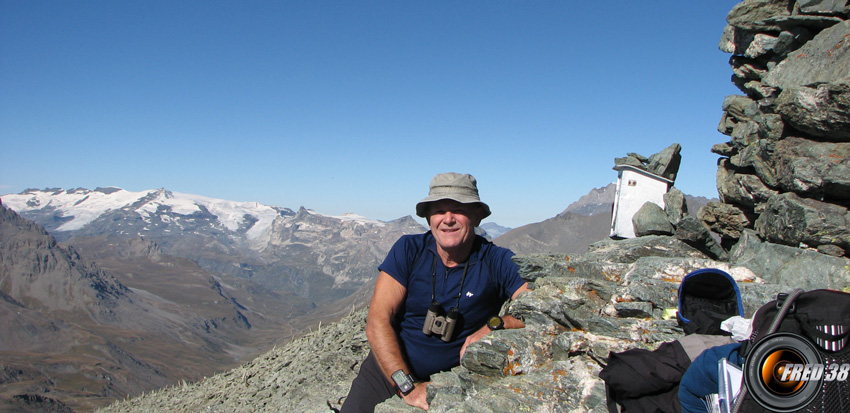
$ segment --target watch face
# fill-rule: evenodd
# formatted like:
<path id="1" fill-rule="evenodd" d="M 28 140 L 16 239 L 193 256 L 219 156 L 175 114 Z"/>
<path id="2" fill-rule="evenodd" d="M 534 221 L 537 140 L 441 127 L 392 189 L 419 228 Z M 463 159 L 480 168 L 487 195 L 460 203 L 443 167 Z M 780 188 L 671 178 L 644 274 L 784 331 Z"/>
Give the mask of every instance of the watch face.
<path id="1" fill-rule="evenodd" d="M 494 330 L 502 328 L 503 324 L 503 320 L 500 318 L 496 316 L 494 316 L 489 320 L 488 324 L 491 330 Z"/>
<path id="2" fill-rule="evenodd" d="M 399 370 L 392 374 L 392 378 L 398 388 L 400 392 L 406 395 L 408 393 L 413 389 L 414 385 L 411 377 L 402 370 Z"/>

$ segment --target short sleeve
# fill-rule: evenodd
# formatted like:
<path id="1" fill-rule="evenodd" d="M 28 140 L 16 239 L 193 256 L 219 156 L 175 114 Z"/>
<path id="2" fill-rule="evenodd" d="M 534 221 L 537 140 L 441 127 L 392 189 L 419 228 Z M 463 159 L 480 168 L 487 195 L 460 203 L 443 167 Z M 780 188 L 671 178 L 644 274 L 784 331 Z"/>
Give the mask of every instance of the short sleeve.
<path id="1" fill-rule="evenodd" d="M 515 255 L 511 250 L 494 246 L 493 249 L 491 265 L 494 270 L 496 281 L 502 289 L 501 293 L 507 299 L 511 298 L 513 295 L 525 282 L 519 274 L 519 266 L 511 259 Z"/>
<path id="2" fill-rule="evenodd" d="M 404 235 L 391 248 L 382 264 L 378 268 L 379 271 L 384 271 L 406 288 L 408 287 L 409 280 L 416 256 L 417 250 L 416 240 L 410 235 Z"/>

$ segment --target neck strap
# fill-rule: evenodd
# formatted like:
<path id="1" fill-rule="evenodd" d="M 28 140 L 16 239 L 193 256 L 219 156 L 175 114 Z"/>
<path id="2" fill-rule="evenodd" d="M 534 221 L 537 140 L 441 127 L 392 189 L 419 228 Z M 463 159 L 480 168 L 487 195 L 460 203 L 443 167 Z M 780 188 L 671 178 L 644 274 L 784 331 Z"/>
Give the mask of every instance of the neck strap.
<path id="1" fill-rule="evenodd" d="M 433 259 L 432 266 L 432 303 L 436 302 L 435 296 L 436 286 L 436 276 L 437 258 L 436 254 Z M 457 302 L 455 308 L 459 310 L 459 305 L 462 294 L 463 287 L 467 273 L 469 262 L 464 263 L 464 268 L 459 290 L 457 297 Z M 446 268 L 446 273 L 448 272 L 448 268 Z"/>

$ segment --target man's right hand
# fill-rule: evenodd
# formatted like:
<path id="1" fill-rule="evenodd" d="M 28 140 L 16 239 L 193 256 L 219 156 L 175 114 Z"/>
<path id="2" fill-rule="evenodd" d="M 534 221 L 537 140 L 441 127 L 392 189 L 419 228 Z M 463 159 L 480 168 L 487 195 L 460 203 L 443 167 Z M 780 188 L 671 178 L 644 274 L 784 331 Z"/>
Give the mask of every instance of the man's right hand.
<path id="1" fill-rule="evenodd" d="M 421 408 L 428 411 L 429 405 L 427 399 L 427 386 L 430 382 L 425 382 L 423 383 L 416 383 L 413 390 L 405 396 L 403 396 L 403 399 L 408 405 Z"/>

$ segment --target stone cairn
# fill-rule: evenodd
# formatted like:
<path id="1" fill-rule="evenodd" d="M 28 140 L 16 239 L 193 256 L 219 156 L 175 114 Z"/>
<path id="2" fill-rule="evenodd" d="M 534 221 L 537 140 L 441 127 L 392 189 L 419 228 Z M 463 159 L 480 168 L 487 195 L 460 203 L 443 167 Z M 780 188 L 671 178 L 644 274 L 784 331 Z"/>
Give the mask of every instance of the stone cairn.
<path id="1" fill-rule="evenodd" d="M 495 331 L 469 347 L 459 367 L 433 375 L 427 392 L 432 412 L 575 411 L 607 412 L 605 385 L 597 375 L 612 353 L 634 348 L 654 349 L 661 343 L 683 337 L 683 331 L 665 310 L 677 307 L 677 289 L 684 275 L 701 268 L 720 268 L 733 276 L 741 291 L 746 317 L 780 293 L 796 288 L 850 290 L 850 259 L 844 257 L 850 244 L 847 205 L 850 195 L 850 174 L 846 152 L 850 152 L 850 90 L 850 25 L 846 1 L 804 1 L 746 0 L 731 11 L 720 48 L 732 53 L 733 81 L 746 95 L 726 98 L 720 130 L 732 139 L 712 149 L 722 156 L 716 177 L 721 201 L 702 208 L 695 219 L 685 211 L 663 211 L 674 228 L 671 235 L 651 234 L 624 240 L 602 240 L 581 256 L 531 254 L 514 257 L 531 288 L 506 309 L 526 322 L 523 329 Z M 369 347 L 364 333 L 366 309 L 362 309 L 334 324 L 321 327 L 242 366 L 195 383 L 185 383 L 111 405 L 103 412 L 150 411 L 242 412 L 270 411 L 337 412 Z M 377 412 L 419 411 L 395 397 L 378 406 Z M 710 248 L 697 240 L 709 233 L 706 225 L 719 235 L 722 242 Z M 621 161 L 651 165 L 653 159 L 630 155 Z M 666 198 L 669 205 L 681 204 Z"/>
<path id="2" fill-rule="evenodd" d="M 731 10 L 720 43 L 720 49 L 731 54 L 732 81 L 745 95 L 727 97 L 723 104 L 723 114 L 718 129 L 732 140 L 714 146 L 711 151 L 723 157 L 718 161 L 717 184 L 721 202 L 713 202 L 700 210 L 697 216 L 722 238 L 721 244 L 728 248 L 740 239 L 746 230 L 753 230 L 761 238 L 770 242 L 798 247 L 810 247 L 830 256 L 845 256 L 850 246 L 850 145 L 850 20 L 850 8 L 845 0 L 746 0 Z"/>
<path id="3" fill-rule="evenodd" d="M 636 236 L 659 235 L 671 235 L 715 259 L 728 260 L 727 251 L 719 245 L 708 227 L 695 217 L 689 214 L 685 196 L 680 190 L 673 187 L 664 196 L 664 208 L 650 202 L 645 203 L 635 214 L 632 218 L 632 222 Z M 671 181 L 675 180 L 681 160 L 681 144 L 675 143 L 660 152 L 653 155 L 648 158 L 636 153 L 628 153 L 626 157 L 620 158 L 615 158 L 615 165 L 629 165 L 667 179 Z"/>

